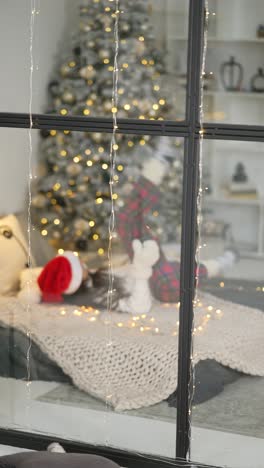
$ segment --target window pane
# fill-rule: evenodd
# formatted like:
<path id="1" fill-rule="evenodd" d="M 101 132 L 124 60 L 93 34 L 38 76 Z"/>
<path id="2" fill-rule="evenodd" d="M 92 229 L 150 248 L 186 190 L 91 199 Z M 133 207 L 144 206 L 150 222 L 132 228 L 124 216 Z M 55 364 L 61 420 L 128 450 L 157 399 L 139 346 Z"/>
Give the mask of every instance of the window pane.
<path id="1" fill-rule="evenodd" d="M 64 131 L 32 131 L 31 223 L 28 228 L 28 169 L 29 137 L 27 130 L 1 129 L 1 153 L 9 156 L 2 160 L 1 177 L 1 212 L 4 217 L 0 223 L 1 275 L 1 349 L 0 388 L 2 397 L 0 406 L 2 427 L 25 429 L 93 444 L 116 446 L 123 449 L 173 458 L 175 453 L 178 317 L 183 143 L 182 139 L 129 135 L 116 135 L 115 170 L 111 177 L 109 154 L 111 134 L 83 133 Z M 112 237 L 111 258 L 114 278 L 108 276 L 109 222 L 112 206 L 108 181 L 112 181 L 115 223 L 110 232 Z M 28 242 L 29 229 L 33 265 L 26 269 Z M 20 276 L 22 289 L 17 298 Z M 108 304 L 111 289 L 112 305 Z"/>
<path id="2" fill-rule="evenodd" d="M 254 466 L 261 466 L 264 454 L 263 433 L 264 426 L 263 411 L 263 387 L 264 383 L 263 352 L 264 323 L 263 316 L 264 243 L 263 202 L 263 186 L 261 176 L 263 172 L 263 143 L 220 141 L 204 141 L 204 166 L 202 208 L 203 217 L 200 228 L 201 235 L 199 252 L 201 263 L 206 268 L 200 269 L 200 279 L 195 310 L 194 347 L 194 360 L 196 366 L 192 416 L 192 460 L 221 466 L 247 468 Z"/>
<path id="3" fill-rule="evenodd" d="M 36 113 L 54 113 L 62 115 L 75 115 L 111 117 L 113 112 L 112 93 L 114 62 L 114 43 L 115 3 L 108 0 L 86 0 L 86 2 L 65 0 L 39 0 L 31 16 L 30 0 L 14 0 L 2 6 L 1 23 L 1 50 L 2 68 L 0 92 L 1 111 L 16 112 L 28 112 L 30 103 L 30 68 L 33 67 L 32 88 L 32 110 Z M 186 0 L 169 1 L 164 4 L 156 0 L 134 1 L 127 0 L 121 3 L 119 22 L 119 49 L 118 58 L 119 76 L 118 93 L 119 103 L 118 114 L 119 118 L 183 120 L 185 115 L 185 99 L 188 5 Z"/>
<path id="4" fill-rule="evenodd" d="M 213 121 L 227 123 L 240 124 L 263 125 L 264 121 L 263 105 L 264 77 L 263 64 L 264 42 L 263 26 L 261 22 L 264 12 L 264 5 L 262 0 L 253 0 L 249 3 L 245 0 L 238 1 L 218 0 L 209 0 L 209 19 L 208 46 L 206 56 L 205 82 L 204 87 L 205 120 L 209 122 Z"/>

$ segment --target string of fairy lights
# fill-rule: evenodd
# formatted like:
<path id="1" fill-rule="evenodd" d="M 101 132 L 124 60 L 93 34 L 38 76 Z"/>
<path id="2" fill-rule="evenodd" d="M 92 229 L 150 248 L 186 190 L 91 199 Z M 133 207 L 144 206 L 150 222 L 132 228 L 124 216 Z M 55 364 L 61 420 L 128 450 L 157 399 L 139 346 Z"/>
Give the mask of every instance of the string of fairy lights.
<path id="1" fill-rule="evenodd" d="M 160 324 L 160 320 L 150 314 L 140 314 L 133 316 L 127 315 L 121 320 L 111 321 L 111 326 L 115 328 L 130 330 L 136 330 L 142 334 L 155 335 L 163 335 L 178 336 L 179 326 L 179 320 L 175 320 L 175 325 L 171 325 L 170 330 L 163 330 Z M 72 309 L 61 307 L 58 310 L 58 314 L 62 316 L 67 316 L 82 317 L 87 319 L 87 321 L 93 324 L 109 325 L 110 321 L 106 314 L 91 306 L 80 306 L 82 307 Z M 198 324 L 196 324 L 193 330 L 193 335 L 198 335 L 203 333 L 211 320 L 220 319 L 223 317 L 223 312 L 220 308 L 216 307 L 204 305 L 199 299 L 194 302 L 194 307 L 198 309 L 203 308 L 205 309 L 205 313 L 200 319 Z M 171 308 L 179 311 L 180 304 L 179 302 L 174 304 L 166 303 L 160 305 L 161 309 L 166 309 Z M 120 317 L 124 315 L 120 313 Z"/>

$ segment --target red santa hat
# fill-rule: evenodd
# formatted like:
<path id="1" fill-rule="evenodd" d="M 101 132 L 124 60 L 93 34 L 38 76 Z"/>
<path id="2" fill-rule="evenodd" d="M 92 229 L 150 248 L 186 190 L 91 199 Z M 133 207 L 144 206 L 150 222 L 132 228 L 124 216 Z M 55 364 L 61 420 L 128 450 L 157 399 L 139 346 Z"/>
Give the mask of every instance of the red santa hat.
<path id="1" fill-rule="evenodd" d="M 59 255 L 47 263 L 40 274 L 37 279 L 38 285 L 41 291 L 43 302 L 61 302 L 63 299 L 62 294 L 72 294 L 79 289 L 82 282 L 83 274 L 82 266 L 78 256 L 69 251 L 65 251 L 63 255 Z"/>

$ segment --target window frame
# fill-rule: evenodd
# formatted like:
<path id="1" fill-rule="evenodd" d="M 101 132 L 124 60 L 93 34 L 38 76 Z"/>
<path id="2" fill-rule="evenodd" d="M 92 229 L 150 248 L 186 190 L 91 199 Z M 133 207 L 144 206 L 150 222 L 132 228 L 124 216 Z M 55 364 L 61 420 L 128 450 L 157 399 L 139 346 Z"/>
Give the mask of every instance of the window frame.
<path id="1" fill-rule="evenodd" d="M 159 121 L 128 119 L 118 119 L 118 132 L 125 134 L 131 134 L 172 137 L 176 136 L 184 138 L 184 164 L 183 187 L 182 216 L 180 308 L 178 358 L 176 450 L 175 459 L 159 459 L 150 455 L 146 457 L 116 449 L 77 443 L 62 439 L 54 439 L 63 444 L 67 451 L 71 451 L 95 453 L 103 455 L 112 459 L 123 466 L 134 468 L 162 466 L 166 467 L 195 466 L 194 462 L 189 462 L 188 457 L 190 446 L 190 434 L 191 424 L 189 414 L 191 407 L 189 396 L 189 386 L 192 378 L 191 371 L 192 341 L 193 309 L 193 300 L 195 292 L 195 261 L 197 237 L 196 229 L 197 217 L 197 199 L 199 179 L 199 153 L 201 134 L 203 139 L 251 141 L 264 142 L 264 126 L 209 123 L 200 124 L 201 78 L 206 9 L 205 0 L 189 0 L 188 50 L 187 63 L 187 78 L 186 111 L 185 120 L 180 122 L 174 121 Z M 40 114 L 32 114 L 32 120 L 28 113 L 0 113 L 0 127 L 17 128 L 50 129 L 61 130 L 65 129 L 83 132 L 96 132 L 113 133 L 113 122 L 111 118 L 67 116 Z M 45 450 L 47 446 L 54 438 L 27 432 L 0 428 L 0 444 L 15 446 L 36 450 Z"/>

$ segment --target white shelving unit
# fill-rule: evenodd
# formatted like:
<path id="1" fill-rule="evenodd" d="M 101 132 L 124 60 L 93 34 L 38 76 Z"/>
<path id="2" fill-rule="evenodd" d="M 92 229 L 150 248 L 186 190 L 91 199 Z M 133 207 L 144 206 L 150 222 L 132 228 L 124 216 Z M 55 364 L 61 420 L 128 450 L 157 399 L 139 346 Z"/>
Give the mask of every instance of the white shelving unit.
<path id="1" fill-rule="evenodd" d="M 257 72 L 258 68 L 264 68 L 264 38 L 257 37 L 257 30 L 259 25 L 264 23 L 264 0 L 209 0 L 209 25 L 206 56 L 206 73 L 211 73 L 214 78 L 209 83 L 203 94 L 204 104 L 204 120 L 208 122 L 216 122 L 251 125 L 264 125 L 264 93 L 252 92 L 250 86 L 251 79 Z M 259 258 L 264 256 L 264 145 L 260 143 L 206 140 L 203 145 L 204 151 L 203 159 L 211 176 L 212 195 L 204 198 L 204 206 L 210 210 L 212 219 L 220 219 L 231 224 L 234 237 L 242 255 Z M 167 67 L 175 87 L 177 76 L 183 77 L 186 73 L 187 51 L 187 14 L 188 3 L 184 0 L 166 0 L 163 11 L 166 18 L 166 41 L 168 53 Z M 225 190 L 231 180 L 236 166 L 239 162 L 243 163 L 250 180 L 259 192 L 257 200 L 242 198 L 237 199 L 228 197 Z M 221 64 L 228 61 L 232 55 L 243 66 L 243 82 L 240 90 L 230 92 L 225 90 L 220 74 Z M 179 86 L 177 94 L 178 103 L 184 103 L 185 89 Z"/>

